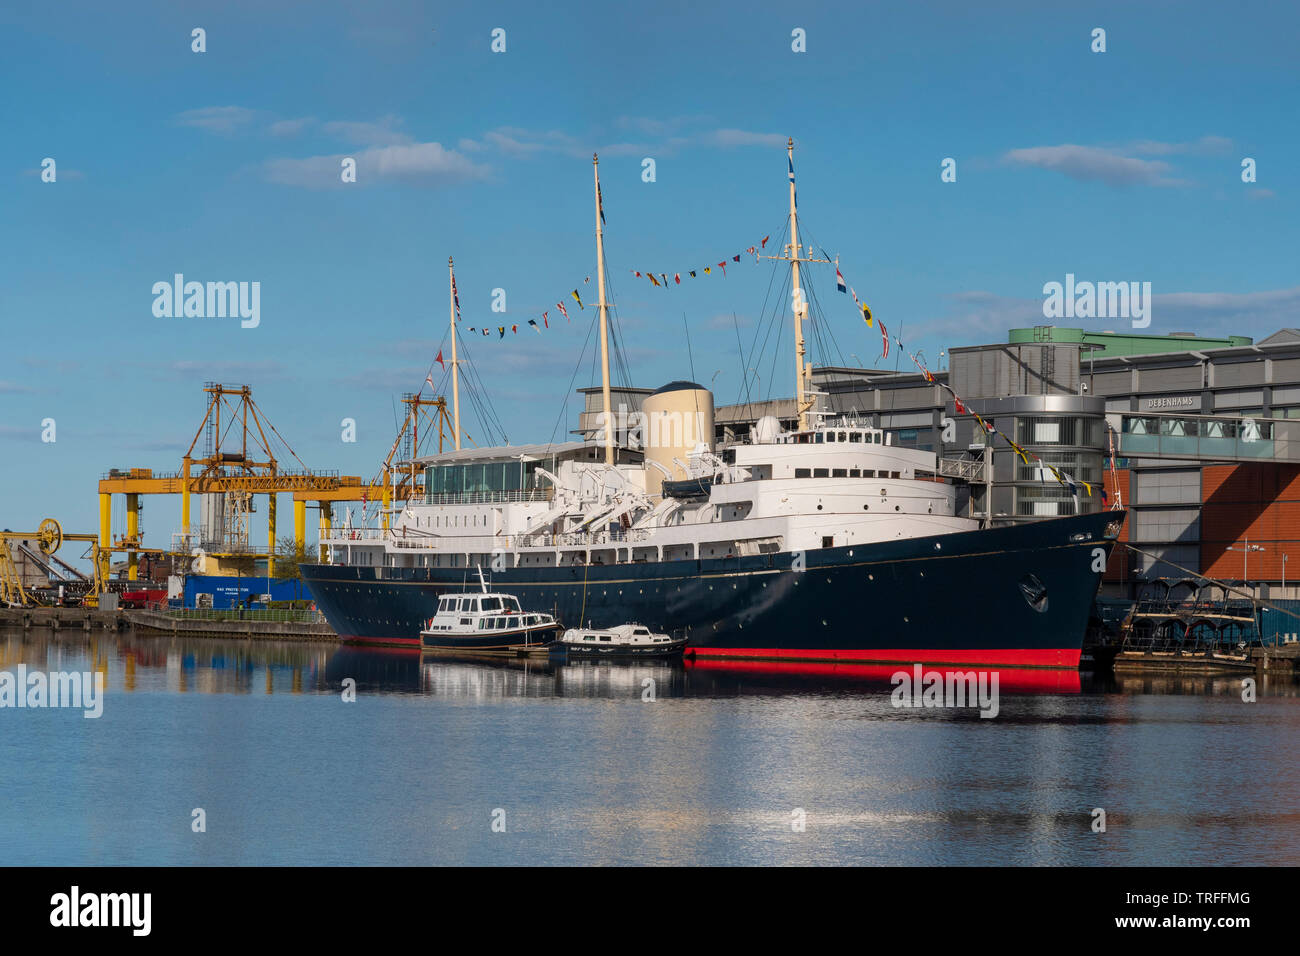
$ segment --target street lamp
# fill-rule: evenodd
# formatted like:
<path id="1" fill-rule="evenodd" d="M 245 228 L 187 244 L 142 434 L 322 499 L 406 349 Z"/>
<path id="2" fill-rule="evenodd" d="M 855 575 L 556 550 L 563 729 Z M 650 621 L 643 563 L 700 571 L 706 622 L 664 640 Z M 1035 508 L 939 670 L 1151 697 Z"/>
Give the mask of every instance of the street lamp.
<path id="1" fill-rule="evenodd" d="M 1257 545 L 1250 545 L 1248 538 L 1243 538 L 1243 546 L 1239 547 L 1235 546 L 1228 546 L 1225 550 L 1232 551 L 1239 551 L 1243 552 L 1243 583 L 1248 589 L 1248 554 L 1251 552 L 1262 552 L 1266 550 L 1264 547 Z"/>

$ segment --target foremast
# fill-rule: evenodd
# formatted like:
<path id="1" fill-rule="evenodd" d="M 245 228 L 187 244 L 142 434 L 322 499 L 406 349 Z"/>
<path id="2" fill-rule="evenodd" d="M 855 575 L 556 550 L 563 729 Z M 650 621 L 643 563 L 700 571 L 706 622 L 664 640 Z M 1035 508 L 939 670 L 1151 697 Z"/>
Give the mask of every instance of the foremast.
<path id="1" fill-rule="evenodd" d="M 614 444 L 614 424 L 612 416 L 610 373 L 608 342 L 608 326 L 603 239 L 602 208 L 598 167 L 598 156 L 593 153 L 593 168 L 595 188 L 598 297 L 602 377 L 603 426 L 606 464 L 611 466 L 615 463 Z"/>

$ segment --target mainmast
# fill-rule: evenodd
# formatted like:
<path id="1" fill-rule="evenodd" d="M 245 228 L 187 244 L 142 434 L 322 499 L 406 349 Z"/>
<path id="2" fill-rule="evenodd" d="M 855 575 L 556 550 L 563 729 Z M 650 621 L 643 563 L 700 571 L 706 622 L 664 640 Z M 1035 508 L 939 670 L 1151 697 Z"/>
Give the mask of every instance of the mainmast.
<path id="1" fill-rule="evenodd" d="M 806 430 L 809 426 L 807 414 L 812 405 L 807 395 L 811 390 L 806 362 L 806 345 L 803 332 L 803 321 L 807 314 L 807 302 L 800 284 L 798 224 L 797 215 L 796 187 L 793 169 L 793 138 L 789 137 L 787 146 L 789 166 L 789 180 L 791 239 L 789 246 L 792 282 L 792 303 L 794 318 L 796 374 L 796 406 L 799 430 Z"/>
<path id="2" fill-rule="evenodd" d="M 612 416 L 608 340 L 608 326 L 603 245 L 602 215 L 597 155 L 593 153 L 593 167 L 595 184 L 597 264 L 601 358 L 602 370 L 603 422 L 606 464 L 613 465 L 615 460 L 614 449 L 614 424 Z"/>
<path id="3" fill-rule="evenodd" d="M 787 148 L 789 168 L 790 242 L 786 247 L 786 256 L 761 257 L 776 260 L 788 259 L 791 267 L 792 299 L 794 318 L 796 374 L 795 382 L 798 429 L 802 431 L 809 428 L 809 414 L 814 404 L 811 376 L 811 366 L 806 357 L 807 353 L 803 327 L 804 320 L 808 317 L 808 299 L 801 286 L 800 263 L 830 263 L 831 259 L 800 256 L 801 247 L 799 241 L 796 190 L 793 166 L 793 139 L 788 137 Z"/>
<path id="4" fill-rule="evenodd" d="M 449 268 L 449 304 L 451 335 L 453 399 L 453 414 L 454 442 L 456 450 L 461 450 L 461 439 L 459 397 L 459 383 L 457 353 L 456 312 L 456 294 L 453 263 L 452 257 L 449 256 L 448 264 Z"/>

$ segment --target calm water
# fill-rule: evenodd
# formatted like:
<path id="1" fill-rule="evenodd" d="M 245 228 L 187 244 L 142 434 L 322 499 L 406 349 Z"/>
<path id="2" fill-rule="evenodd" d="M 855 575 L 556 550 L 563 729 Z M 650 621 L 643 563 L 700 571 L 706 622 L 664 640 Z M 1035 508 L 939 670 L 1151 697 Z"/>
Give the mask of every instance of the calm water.
<path id="1" fill-rule="evenodd" d="M 0 864 L 813 864 L 1300 864 L 1300 695 L 1294 683 L 1262 683 L 1257 703 L 1242 703 L 1238 679 L 1066 681 L 1062 690 L 1002 689 L 1000 715 L 987 721 L 971 711 L 895 709 L 887 682 L 855 675 L 732 672 L 664 665 L 572 665 L 421 662 L 417 656 L 312 645 L 0 630 L 0 669 L 104 670 L 108 687 L 101 719 L 88 720 L 75 710 L 0 709 Z M 1107 833 L 1090 832 L 1093 807 L 1108 810 Z M 339 690 L 349 676 L 357 682 L 357 702 L 344 703 Z M 206 833 L 191 830 L 192 809 L 206 811 Z M 492 832 L 493 810 L 504 809 L 506 833 Z M 795 807 L 807 813 L 804 833 L 791 830 Z M 646 677 L 654 679 L 655 701 L 642 700 Z"/>

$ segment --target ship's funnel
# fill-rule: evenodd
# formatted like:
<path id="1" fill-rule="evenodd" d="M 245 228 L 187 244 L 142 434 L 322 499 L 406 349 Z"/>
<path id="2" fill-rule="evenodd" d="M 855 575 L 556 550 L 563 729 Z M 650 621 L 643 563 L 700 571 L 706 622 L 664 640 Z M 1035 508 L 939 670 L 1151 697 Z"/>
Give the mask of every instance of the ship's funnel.
<path id="1" fill-rule="evenodd" d="M 657 463 L 677 480 L 689 477 L 674 459 L 685 462 L 692 451 L 702 444 L 712 451 L 714 443 L 714 402 L 712 393 L 700 385 L 685 381 L 677 381 L 665 385 L 646 398 L 642 406 L 644 448 L 647 461 Z M 660 494 L 665 472 L 652 466 L 646 470 L 647 495 Z"/>

